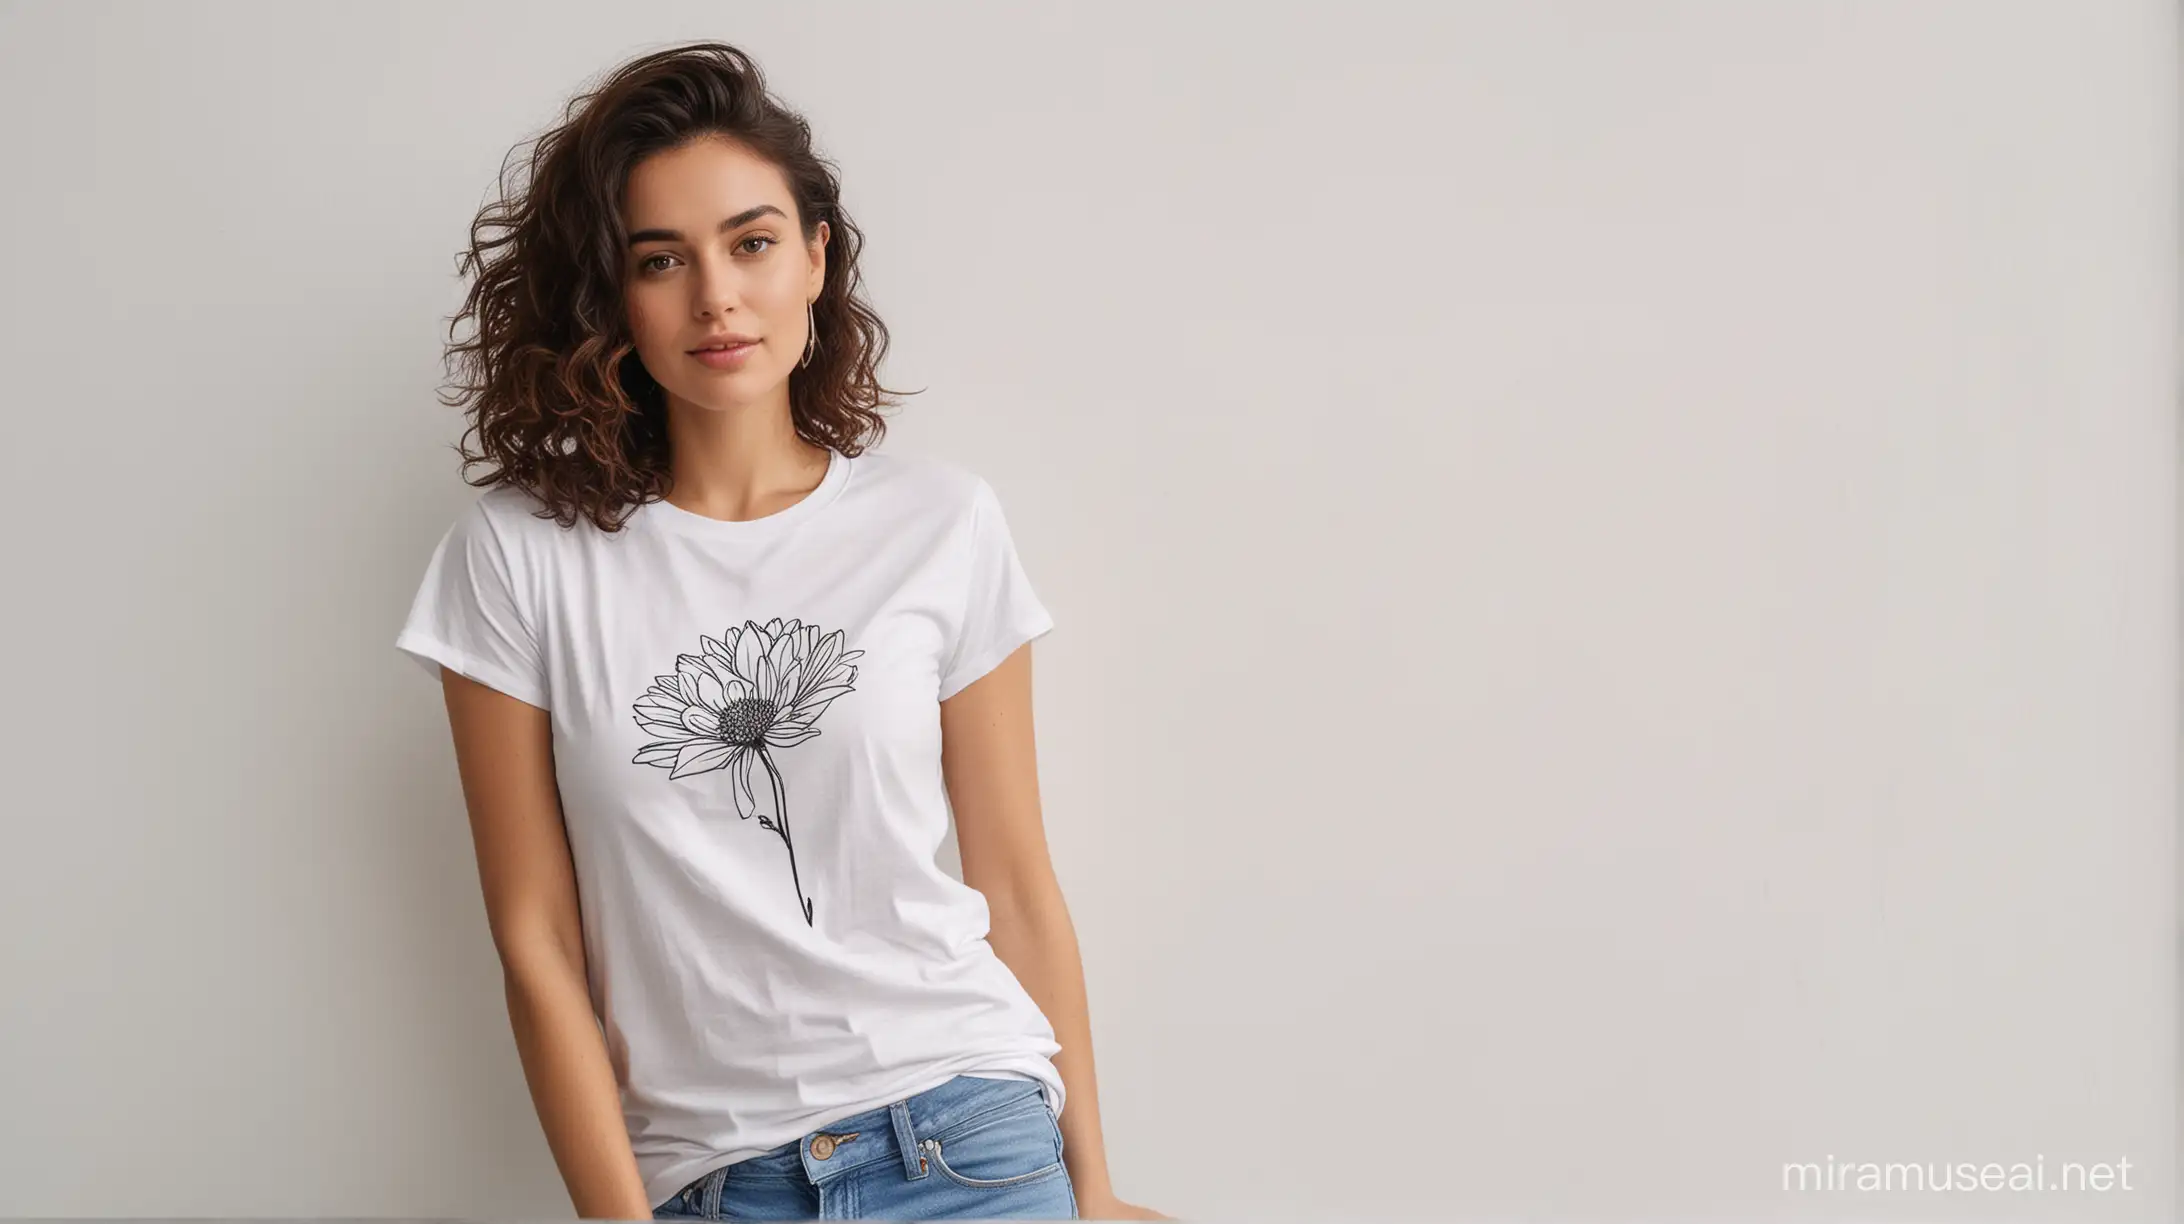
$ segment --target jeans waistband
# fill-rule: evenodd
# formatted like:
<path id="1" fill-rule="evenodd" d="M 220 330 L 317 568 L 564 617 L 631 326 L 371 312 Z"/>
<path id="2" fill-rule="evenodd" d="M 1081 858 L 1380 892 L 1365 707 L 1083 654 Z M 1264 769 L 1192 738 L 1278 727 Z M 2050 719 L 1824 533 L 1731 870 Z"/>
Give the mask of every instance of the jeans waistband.
<path id="1" fill-rule="evenodd" d="M 770 1151 L 713 1170 L 698 1181 L 702 1206 L 708 1216 L 717 1212 L 722 1187 L 729 1176 L 770 1176 L 807 1179 L 817 1185 L 879 1161 L 899 1161 L 906 1177 L 913 1180 L 926 1174 L 919 1143 L 960 1123 L 1032 1098 L 1043 1102 L 1044 1090 L 1038 1082 L 959 1074 L 944 1083 L 884 1106 L 846 1117 Z"/>

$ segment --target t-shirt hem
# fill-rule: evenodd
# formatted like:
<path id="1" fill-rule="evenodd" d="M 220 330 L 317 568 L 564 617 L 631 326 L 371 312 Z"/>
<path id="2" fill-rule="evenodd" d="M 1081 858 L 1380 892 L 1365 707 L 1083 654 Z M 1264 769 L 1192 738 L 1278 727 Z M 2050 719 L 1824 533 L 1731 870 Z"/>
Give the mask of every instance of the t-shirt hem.
<path id="1" fill-rule="evenodd" d="M 416 629 L 404 629 L 397 638 L 397 647 L 436 678 L 441 666 L 540 709 L 550 709 L 547 697 L 541 686 L 499 666 L 471 655 L 435 637 Z"/>
<path id="2" fill-rule="evenodd" d="M 684 1158 L 645 1176 L 645 1193 L 656 1212 L 693 1181 L 722 1165 L 759 1155 L 842 1119 L 877 1109 L 941 1086 L 958 1076 L 1018 1071 L 1041 1084 L 1050 1110 L 1059 1118 L 1061 1080 L 1049 1057 L 1036 1054 L 1015 1056 L 988 1051 L 971 1058 L 957 1060 L 885 1092 L 816 1115 L 803 1129 L 769 1142 L 755 1136 L 751 1145 L 729 1153 L 712 1153 Z M 1024 1070 L 1035 1066 L 1052 1076 L 1051 1080 Z"/>
<path id="3" fill-rule="evenodd" d="M 1059 1121 L 1062 1105 L 1062 1091 L 1059 1085 L 1058 1072 L 1052 1081 L 1042 1076 L 1033 1074 L 1011 1067 L 994 1066 L 973 1068 L 957 1073 L 963 1075 L 986 1078 L 1001 1078 L 1036 1083 L 1041 1086 L 1044 1099 L 1049 1111 Z"/>
<path id="4" fill-rule="evenodd" d="M 959 667 L 939 690 L 938 700 L 945 701 L 990 672 L 1023 645 L 1043 637 L 1056 626 L 1051 615 L 1043 612 L 1025 628 L 1009 635 Z"/>

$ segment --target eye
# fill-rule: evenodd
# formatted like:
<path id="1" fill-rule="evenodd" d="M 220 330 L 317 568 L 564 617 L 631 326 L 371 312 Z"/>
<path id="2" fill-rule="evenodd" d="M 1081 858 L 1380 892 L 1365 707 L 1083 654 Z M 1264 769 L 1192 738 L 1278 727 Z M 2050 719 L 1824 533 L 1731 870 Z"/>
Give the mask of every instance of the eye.
<path id="1" fill-rule="evenodd" d="M 673 257 L 664 253 L 657 253 L 640 261 L 639 271 L 649 273 L 656 270 L 653 266 L 654 261 L 664 259 L 672 259 Z"/>
<path id="2" fill-rule="evenodd" d="M 746 246 L 752 242 L 761 242 L 773 245 L 777 241 L 767 236 L 752 236 L 739 243 L 739 248 Z"/>

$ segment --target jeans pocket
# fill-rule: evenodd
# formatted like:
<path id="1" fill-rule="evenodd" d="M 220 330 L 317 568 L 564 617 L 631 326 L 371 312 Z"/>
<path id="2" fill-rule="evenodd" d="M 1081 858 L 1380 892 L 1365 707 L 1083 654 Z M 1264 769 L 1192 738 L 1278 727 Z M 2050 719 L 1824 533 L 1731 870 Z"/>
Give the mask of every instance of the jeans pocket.
<path id="1" fill-rule="evenodd" d="M 709 1173 L 692 1182 L 655 1210 L 652 1217 L 656 1220 L 701 1220 L 706 1218 L 702 1209 L 704 1185 Z"/>
<path id="2" fill-rule="evenodd" d="M 977 1189 L 1010 1187 L 1053 1177 L 1064 1171 L 1057 1128 L 1043 1101 L 1035 1096 L 1026 1104 L 975 1117 L 923 1140 L 920 1145 L 935 1169 L 955 1184 Z"/>

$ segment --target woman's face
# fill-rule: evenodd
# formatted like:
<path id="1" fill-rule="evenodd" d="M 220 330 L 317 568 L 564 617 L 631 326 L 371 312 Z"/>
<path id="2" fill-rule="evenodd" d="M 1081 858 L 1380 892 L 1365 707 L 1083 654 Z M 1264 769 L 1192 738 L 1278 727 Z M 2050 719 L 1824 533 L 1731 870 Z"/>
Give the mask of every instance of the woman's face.
<path id="1" fill-rule="evenodd" d="M 810 248 L 802 244 L 796 207 L 778 169 L 731 140 L 706 136 L 678 149 L 652 155 L 633 169 L 624 190 L 623 213 L 628 229 L 623 280 L 630 325 L 639 359 L 671 396 L 700 407 L 727 408 L 780 394 L 786 400 L 786 379 L 802 358 L 808 338 L 807 307 L 821 292 L 828 227 L 822 222 Z M 705 360 L 696 351 L 724 333 L 756 340 L 738 356 Z"/>

